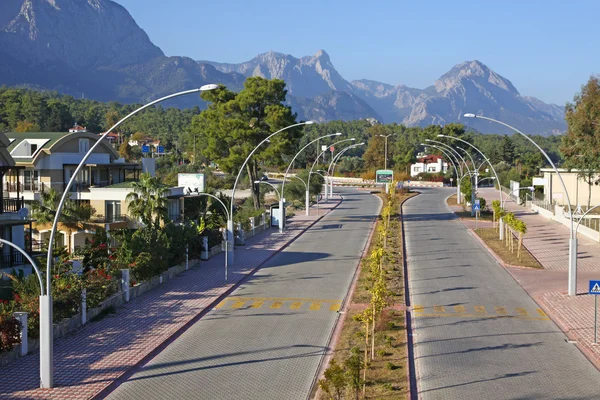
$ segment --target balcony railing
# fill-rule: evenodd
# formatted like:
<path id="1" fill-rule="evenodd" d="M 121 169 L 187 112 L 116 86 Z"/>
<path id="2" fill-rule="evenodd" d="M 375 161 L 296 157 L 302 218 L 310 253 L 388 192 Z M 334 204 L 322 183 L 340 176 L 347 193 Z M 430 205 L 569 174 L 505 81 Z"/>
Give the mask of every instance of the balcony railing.
<path id="1" fill-rule="evenodd" d="M 127 220 L 127 215 L 126 215 L 120 214 L 122 215 L 111 215 L 107 216 L 101 215 L 95 215 L 91 218 L 91 222 L 100 223 L 126 222 Z"/>
<path id="2" fill-rule="evenodd" d="M 19 198 L 3 198 L 3 200 L 0 206 L 0 213 L 13 212 L 17 212 L 22 208 L 24 207 L 24 202 L 23 198 L 17 199 Z"/>
<path id="3" fill-rule="evenodd" d="M 36 181 L 34 182 L 25 183 L 21 182 L 18 183 L 14 182 L 4 182 L 4 190 L 8 192 L 44 192 L 50 190 L 50 184 Z M 56 183 L 55 186 L 57 188 L 60 186 Z"/>
<path id="4" fill-rule="evenodd" d="M 10 253 L 3 253 L 0 259 L 0 268 L 4 269 L 5 268 L 13 268 L 26 265 L 28 263 L 21 253 L 17 251 L 14 251 Z"/>

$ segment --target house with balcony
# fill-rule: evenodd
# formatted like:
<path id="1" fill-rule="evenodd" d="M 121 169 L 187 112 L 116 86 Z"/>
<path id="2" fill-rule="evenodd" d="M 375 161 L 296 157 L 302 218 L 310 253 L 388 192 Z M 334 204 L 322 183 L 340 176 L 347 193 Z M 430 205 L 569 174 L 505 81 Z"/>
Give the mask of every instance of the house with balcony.
<path id="1" fill-rule="evenodd" d="M 0 193 L 0 238 L 11 242 L 31 254 L 33 253 L 33 242 L 30 234 L 32 226 L 32 222 L 24 208 L 24 201 L 20 192 L 9 194 L 4 185 L 4 179 L 0 179 L 1 188 Z M 32 268 L 22 253 L 7 245 L 0 244 L 0 274 L 21 270 L 26 274 L 31 273 Z M 0 177 L 3 178 L 8 175 L 13 174 L 17 174 L 21 167 L 17 167 L 7 148 L 10 146 L 10 141 L 4 134 L 0 133 Z"/>
<path id="2" fill-rule="evenodd" d="M 412 178 L 422 173 L 443 173 L 447 172 L 448 168 L 448 163 L 443 160 L 443 158 L 437 155 L 423 155 L 418 157 L 416 163 L 411 165 L 411 170 L 410 174 Z"/>

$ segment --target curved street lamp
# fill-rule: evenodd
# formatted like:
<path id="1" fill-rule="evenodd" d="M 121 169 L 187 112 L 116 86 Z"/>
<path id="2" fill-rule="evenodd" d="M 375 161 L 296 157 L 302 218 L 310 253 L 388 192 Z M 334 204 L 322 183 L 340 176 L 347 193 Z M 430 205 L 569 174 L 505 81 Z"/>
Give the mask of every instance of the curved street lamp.
<path id="1" fill-rule="evenodd" d="M 229 247 L 225 250 L 229 253 L 228 258 L 230 263 L 233 264 L 234 260 L 234 245 L 233 247 L 234 234 L 233 217 L 234 209 L 233 211 L 234 203 L 235 193 L 237 185 L 244 168 L 251 157 L 264 143 L 270 142 L 270 139 L 277 134 L 284 131 L 298 126 L 314 124 L 312 120 L 299 123 L 293 124 L 283 128 L 273 133 L 259 143 L 252 151 L 247 157 L 244 162 L 241 166 L 238 173 L 233 187 L 231 199 L 230 210 L 229 214 L 230 218 L 227 224 L 227 242 L 231 244 L 230 249 Z"/>
<path id="2" fill-rule="evenodd" d="M 332 165 L 330 165 L 331 170 L 328 174 L 330 178 L 330 194 L 333 195 L 333 179 L 334 175 L 333 175 L 335 167 L 338 161 L 344 153 L 354 148 L 364 145 L 366 143 L 363 143 L 365 142 L 353 145 L 347 147 L 338 153 L 332 160 Z"/>
<path id="3" fill-rule="evenodd" d="M 343 134 L 339 131 L 338 133 L 330 134 L 319 137 L 311 141 L 301 148 L 292 159 L 289 164 L 283 177 L 282 185 L 281 190 L 281 195 L 279 203 L 280 216 L 279 221 L 279 232 L 282 233 L 284 229 L 284 201 L 283 197 L 285 194 L 284 190 L 287 174 L 288 176 L 289 171 L 295 160 L 301 152 L 305 150 L 307 147 L 323 138 L 334 136 L 339 136 Z"/>
<path id="4" fill-rule="evenodd" d="M 463 171 L 462 166 L 457 158 L 451 156 L 452 153 L 450 153 L 445 149 L 439 146 L 430 144 L 421 143 L 422 146 L 428 146 L 436 149 L 440 151 L 453 163 L 454 167 L 457 177 L 457 203 L 461 204 L 461 185 L 462 179 L 468 174 Z M 457 164 L 460 169 L 460 177 L 457 168 Z"/>
<path id="5" fill-rule="evenodd" d="M 382 137 L 385 139 L 385 160 L 384 169 L 387 170 L 387 154 L 388 156 L 387 146 L 388 138 L 394 134 L 390 134 L 386 135 L 379 134 L 375 136 Z"/>
<path id="6" fill-rule="evenodd" d="M 464 118 L 475 118 L 490 121 L 504 126 L 520 134 L 535 146 L 545 157 L 556 173 L 560 181 L 566 196 L 569 209 L 570 227 L 569 254 L 568 279 L 568 293 L 571 297 L 577 295 L 577 239 L 574 228 L 574 221 L 570 198 L 564 181 L 561 175 L 553 162 L 546 152 L 531 138 L 516 128 L 506 123 L 491 118 L 478 115 L 471 113 L 464 114 Z"/>
<path id="7" fill-rule="evenodd" d="M 278 199 L 282 198 L 281 197 L 281 195 L 279 191 L 276 186 L 271 183 L 267 181 L 260 181 L 258 180 L 253 182 L 256 184 L 264 184 L 268 185 L 274 189 L 278 196 Z"/>
<path id="8" fill-rule="evenodd" d="M 213 84 L 209 84 L 196 89 L 183 91 L 160 98 L 138 108 L 120 120 L 102 135 L 87 152 L 83 157 L 66 185 L 62 196 L 56 210 L 55 216 L 51 230 L 47 254 L 46 273 L 46 294 L 40 297 L 40 388 L 52 388 L 54 384 L 53 351 L 53 331 L 51 282 L 54 240 L 60 216 L 67 196 L 70 196 L 70 189 L 77 178 L 81 169 L 95 149 L 107 135 L 132 116 L 153 105 L 172 98 L 194 93 L 217 89 L 219 85 Z"/>
<path id="9" fill-rule="evenodd" d="M 326 150 L 323 150 L 317 157 L 313 163 L 309 172 L 307 186 L 311 187 L 310 186 L 310 179 L 313 172 L 312 172 L 319 159 L 327 150 L 327 149 L 340 143 L 342 143 L 348 141 L 354 141 L 357 139 L 353 138 L 349 138 L 351 139 L 345 139 L 331 144 L 331 145 L 327 146 Z M 325 182 L 325 198 L 327 201 L 327 181 L 324 176 Z"/>

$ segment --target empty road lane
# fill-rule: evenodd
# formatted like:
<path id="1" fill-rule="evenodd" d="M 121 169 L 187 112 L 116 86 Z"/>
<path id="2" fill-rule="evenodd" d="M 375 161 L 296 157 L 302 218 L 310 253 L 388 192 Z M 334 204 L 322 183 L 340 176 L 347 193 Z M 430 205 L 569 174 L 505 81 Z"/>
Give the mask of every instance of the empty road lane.
<path id="1" fill-rule="evenodd" d="M 267 263 L 253 276 L 152 360 L 142 367 L 107 398 L 114 399 L 247 399 L 307 399 L 313 379 L 337 317 L 337 312 L 347 292 L 371 227 L 380 209 L 380 200 L 371 194 L 351 189 L 344 189 L 342 204 Z"/>
<path id="2" fill-rule="evenodd" d="M 421 194 L 405 203 L 404 215 L 411 298 L 414 312 L 414 337 L 419 397 L 425 399 L 600 399 L 600 374 L 577 348 L 565 341 L 566 337 L 504 269 L 487 252 L 454 216 L 444 200 L 456 191 L 448 188 L 423 189 Z"/>

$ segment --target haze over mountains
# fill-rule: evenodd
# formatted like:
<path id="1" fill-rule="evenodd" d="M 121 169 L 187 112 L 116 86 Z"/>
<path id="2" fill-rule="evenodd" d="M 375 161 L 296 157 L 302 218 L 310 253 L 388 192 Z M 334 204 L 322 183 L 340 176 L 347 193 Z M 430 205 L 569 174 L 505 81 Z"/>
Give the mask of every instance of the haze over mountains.
<path id="1" fill-rule="evenodd" d="M 177 91 L 196 87 L 208 83 L 221 83 L 233 90 L 240 90 L 247 76 L 285 79 L 287 84 L 290 103 L 300 118 L 320 121 L 371 118 L 387 123 L 396 122 L 411 126 L 462 122 L 482 132 L 506 132 L 485 121 L 463 120 L 464 112 L 475 112 L 507 122 L 527 132 L 547 135 L 562 133 L 566 129 L 563 107 L 545 103 L 535 98 L 521 95 L 509 80 L 497 74 L 479 61 L 468 61 L 457 65 L 424 90 L 401 85 L 395 86 L 367 79 L 348 82 L 338 73 L 326 52 L 320 49 L 314 55 L 300 58 L 274 52 L 261 54 L 249 61 L 237 64 L 193 60 L 187 57 L 166 57 L 135 22 L 125 8 L 110 0 L 1 0 L 0 5 L 0 84 L 25 86 L 32 88 L 56 90 L 60 92 L 104 101 L 145 102 Z M 197 97 L 178 101 L 177 106 L 198 105 Z"/>

